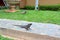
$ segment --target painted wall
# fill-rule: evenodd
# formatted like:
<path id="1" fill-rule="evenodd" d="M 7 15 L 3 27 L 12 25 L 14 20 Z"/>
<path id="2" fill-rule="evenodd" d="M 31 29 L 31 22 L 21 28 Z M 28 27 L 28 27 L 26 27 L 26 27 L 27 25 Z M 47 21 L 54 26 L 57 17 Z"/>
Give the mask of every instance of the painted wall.
<path id="1" fill-rule="evenodd" d="M 26 0 L 21 0 L 20 5 L 19 4 L 20 8 L 24 8 L 26 5 Z"/>
<path id="2" fill-rule="evenodd" d="M 26 3 L 27 1 L 26 5 L 29 6 L 34 6 L 35 4 L 35 0 L 27 0 Z"/>
<path id="3" fill-rule="evenodd" d="M 39 5 L 51 5 L 60 4 L 60 0 L 39 0 Z M 29 6 L 35 6 L 35 0 L 27 0 L 27 1 L 26 5 Z"/>
<path id="4" fill-rule="evenodd" d="M 39 5 L 51 5 L 60 4 L 60 0 L 39 0 Z"/>
<path id="5" fill-rule="evenodd" d="M 49 5 L 60 4 L 60 0 L 39 0 L 39 5 Z M 21 0 L 20 5 L 19 4 L 20 8 L 24 8 L 26 6 L 35 6 L 35 0 Z M 0 6 L 2 2 L 3 1 L 0 1 Z"/>

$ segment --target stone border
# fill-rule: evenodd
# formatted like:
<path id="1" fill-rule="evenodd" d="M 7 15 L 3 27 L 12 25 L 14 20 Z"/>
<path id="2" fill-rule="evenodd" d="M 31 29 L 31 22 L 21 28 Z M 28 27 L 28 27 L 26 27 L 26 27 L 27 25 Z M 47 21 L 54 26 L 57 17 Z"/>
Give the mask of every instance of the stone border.
<path id="1" fill-rule="evenodd" d="M 8 29 L 2 28 L 0 28 L 0 33 L 3 35 L 10 36 L 14 38 L 18 38 L 24 40 L 60 40 L 60 38 L 51 37 L 46 35 L 40 35 L 32 33 L 19 31 L 15 30 Z"/>

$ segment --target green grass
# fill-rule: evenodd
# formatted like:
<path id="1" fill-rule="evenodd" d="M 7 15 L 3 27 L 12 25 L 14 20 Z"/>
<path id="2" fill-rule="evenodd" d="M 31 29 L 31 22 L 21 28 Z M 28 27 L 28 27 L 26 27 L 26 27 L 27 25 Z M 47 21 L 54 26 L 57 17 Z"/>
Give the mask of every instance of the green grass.
<path id="1" fill-rule="evenodd" d="M 36 22 L 48 23 L 59 24 L 60 24 L 60 11 L 44 11 L 40 10 L 42 11 L 31 10 L 27 10 L 27 14 L 21 14 L 21 12 L 22 10 L 19 11 L 14 13 L 7 13 L 3 11 L 5 10 L 0 10 L 0 18 L 4 19 L 8 19 L 21 20 L 29 21 Z"/>
<path id="2" fill-rule="evenodd" d="M 6 38 L 0 35 L 0 40 L 14 40 L 12 39 Z"/>

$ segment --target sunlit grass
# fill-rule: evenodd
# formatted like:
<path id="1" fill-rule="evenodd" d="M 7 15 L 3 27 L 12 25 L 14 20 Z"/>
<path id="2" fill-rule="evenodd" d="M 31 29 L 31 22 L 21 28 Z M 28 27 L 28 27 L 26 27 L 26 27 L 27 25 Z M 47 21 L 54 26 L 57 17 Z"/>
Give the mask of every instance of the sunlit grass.
<path id="1" fill-rule="evenodd" d="M 0 40 L 12 40 L 14 39 L 7 38 L 0 35 Z"/>
<path id="2" fill-rule="evenodd" d="M 24 20 L 28 21 L 37 22 L 49 23 L 60 24 L 60 11 L 41 11 L 31 10 L 27 10 L 27 13 L 25 14 L 21 14 L 21 12 L 22 10 L 19 11 L 14 13 L 7 13 L 3 11 L 5 10 L 0 10 L 0 18 L 5 19 L 9 19 L 20 20 Z"/>

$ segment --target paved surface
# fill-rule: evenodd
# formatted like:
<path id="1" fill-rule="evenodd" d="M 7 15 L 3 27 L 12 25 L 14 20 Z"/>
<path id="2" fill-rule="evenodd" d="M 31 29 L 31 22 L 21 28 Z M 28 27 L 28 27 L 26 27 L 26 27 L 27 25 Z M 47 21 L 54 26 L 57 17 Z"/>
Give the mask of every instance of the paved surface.
<path id="1" fill-rule="evenodd" d="M 60 38 L 60 25 L 53 24 L 41 23 L 30 22 L 24 21 L 14 20 L 4 19 L 0 19 L 0 27 L 11 29 L 20 31 L 19 30 L 21 31 L 33 33 L 37 34 L 46 35 L 47 35 Z M 31 30 L 27 31 L 26 30 L 19 27 L 13 25 L 25 25 L 29 23 L 32 23 Z"/>

